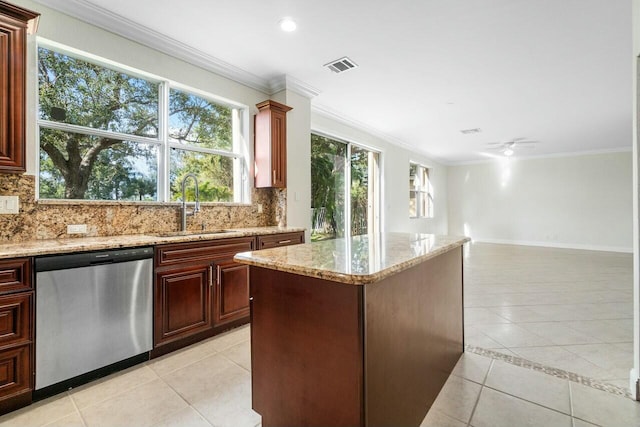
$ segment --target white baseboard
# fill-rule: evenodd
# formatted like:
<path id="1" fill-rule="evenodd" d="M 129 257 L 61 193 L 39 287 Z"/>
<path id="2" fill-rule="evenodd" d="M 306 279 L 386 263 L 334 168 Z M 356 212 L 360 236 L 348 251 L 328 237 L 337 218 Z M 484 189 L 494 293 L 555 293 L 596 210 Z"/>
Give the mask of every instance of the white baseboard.
<path id="1" fill-rule="evenodd" d="M 573 249 L 610 252 L 627 253 L 633 253 L 633 247 L 604 246 L 566 243 L 546 242 L 525 241 L 515 240 L 490 239 L 484 238 L 472 238 L 473 242 L 487 243 L 504 244 L 528 246 L 547 247 L 554 248 Z"/>

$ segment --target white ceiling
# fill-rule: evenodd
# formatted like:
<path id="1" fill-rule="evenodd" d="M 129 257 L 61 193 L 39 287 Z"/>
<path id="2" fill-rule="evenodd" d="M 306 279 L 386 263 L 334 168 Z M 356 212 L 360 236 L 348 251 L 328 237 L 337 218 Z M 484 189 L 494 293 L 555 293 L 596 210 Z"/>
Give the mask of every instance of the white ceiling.
<path id="1" fill-rule="evenodd" d="M 71 10 L 93 5 L 187 45 L 204 54 L 239 68 L 238 78 L 266 83 L 287 75 L 319 91 L 312 101 L 314 109 L 333 112 L 378 134 L 382 134 L 449 163 L 487 159 L 486 143 L 522 137 L 540 141 L 533 149 L 516 151 L 516 156 L 622 149 L 632 147 L 632 71 L 631 0 L 326 0 L 316 1 L 302 0 L 76 0 L 70 1 L 38 0 L 54 8 L 64 9 L 63 3 L 73 3 Z M 331 73 L 322 64 L 345 56 L 351 57 L 360 67 L 342 74 Z M 299 28 L 293 33 L 283 33 L 277 23 L 283 16 L 294 16 Z M 480 134 L 462 135 L 460 129 L 481 128 Z"/>

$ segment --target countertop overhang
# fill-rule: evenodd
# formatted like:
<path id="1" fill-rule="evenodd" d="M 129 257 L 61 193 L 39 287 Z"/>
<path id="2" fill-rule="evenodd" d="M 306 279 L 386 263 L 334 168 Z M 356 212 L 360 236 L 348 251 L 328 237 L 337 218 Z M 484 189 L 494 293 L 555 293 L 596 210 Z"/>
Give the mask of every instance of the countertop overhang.
<path id="1" fill-rule="evenodd" d="M 132 247 L 151 246 L 174 243 L 192 242 L 254 236 L 304 231 L 304 228 L 270 226 L 272 227 L 260 227 L 229 229 L 216 233 L 208 232 L 170 236 L 163 236 L 164 233 L 152 233 L 144 234 L 95 237 L 66 238 L 29 241 L 25 242 L 0 244 L 0 259 L 79 252 L 102 250 Z"/>
<path id="2" fill-rule="evenodd" d="M 291 246 L 239 253 L 234 257 L 235 261 L 254 266 L 349 284 L 358 285 L 373 283 L 456 248 L 471 240 L 467 237 L 426 234 L 400 233 L 380 233 L 338 239 L 321 241 Z"/>

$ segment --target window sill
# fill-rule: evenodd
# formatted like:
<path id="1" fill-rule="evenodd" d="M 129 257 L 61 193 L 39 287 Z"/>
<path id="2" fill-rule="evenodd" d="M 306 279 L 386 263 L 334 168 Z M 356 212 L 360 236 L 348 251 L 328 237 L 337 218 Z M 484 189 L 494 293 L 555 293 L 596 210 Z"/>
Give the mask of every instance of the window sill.
<path id="1" fill-rule="evenodd" d="M 125 201 L 97 200 L 63 199 L 38 199 L 35 203 L 45 205 L 75 205 L 98 206 L 124 206 L 175 207 L 181 207 L 183 202 L 168 202 L 146 201 Z M 247 207 L 254 206 L 250 203 L 226 202 L 200 202 L 201 206 Z M 193 201 L 188 201 L 187 204 L 193 204 Z"/>

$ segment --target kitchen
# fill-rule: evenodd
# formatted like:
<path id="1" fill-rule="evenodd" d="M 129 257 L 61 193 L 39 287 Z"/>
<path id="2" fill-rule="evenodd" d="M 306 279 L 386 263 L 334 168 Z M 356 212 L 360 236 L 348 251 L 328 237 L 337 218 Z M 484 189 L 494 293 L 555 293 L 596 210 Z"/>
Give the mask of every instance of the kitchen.
<path id="1" fill-rule="evenodd" d="M 2 217 L 2 238 L 24 245 L 35 237 L 40 240 L 67 237 L 67 225 L 87 224 L 87 236 L 95 236 L 99 242 L 105 236 L 144 235 L 173 232 L 180 229 L 180 204 L 109 202 L 86 202 L 42 201 L 37 194 L 34 173 L 38 168 L 36 139 L 37 127 L 33 124 L 27 127 L 26 175 L 1 175 L 2 194 L 20 194 L 20 214 Z M 242 238 L 254 228 L 285 224 L 290 228 L 280 231 L 297 232 L 302 229 L 309 230 L 310 178 L 305 168 L 297 167 L 309 154 L 308 138 L 311 131 L 311 102 L 309 97 L 301 95 L 306 89 L 291 77 L 283 82 L 285 89 L 275 93 L 271 99 L 294 108 L 287 113 L 287 190 L 246 188 L 245 195 L 250 196 L 251 205 L 239 202 L 228 205 L 202 204 L 196 218 L 188 218 L 188 227 L 193 231 L 223 229 L 245 229 L 224 238 Z M 191 86 L 234 102 L 249 109 L 241 124 L 245 132 L 250 129 L 251 116 L 258 112 L 255 106 L 269 97 L 264 91 L 234 82 L 226 78 L 116 35 L 52 10 L 38 3 L 25 1 L 18 3 L 41 13 L 37 35 L 54 47 L 58 44 L 114 61 L 173 81 Z M 446 186 L 446 168 L 423 155 L 406 150 L 381 141 L 378 147 L 384 150 L 384 168 L 402 170 L 410 160 L 429 165 L 434 188 Z M 441 191 L 434 194 L 435 215 L 433 219 L 403 220 L 407 225 L 406 231 L 424 231 L 439 234 L 447 234 L 446 205 L 446 194 Z M 36 89 L 37 82 L 35 36 L 27 39 L 30 55 L 27 89 L 27 104 L 31 112 L 28 116 L 35 122 Z M 404 195 L 385 191 L 385 205 L 381 214 L 388 225 L 406 216 Z M 403 175 L 388 177 L 387 188 L 406 188 Z M 314 130 L 328 129 L 331 119 L 326 116 L 314 117 Z M 148 242 L 152 245 L 171 242 L 172 237 L 152 236 Z M 335 129 L 346 125 L 333 123 L 331 127 Z M 344 133 L 358 134 L 357 129 Z M 189 75 L 189 83 L 183 80 L 185 75 Z M 256 240 L 257 232 L 251 236 Z M 310 238 L 307 230 L 306 241 Z"/>

